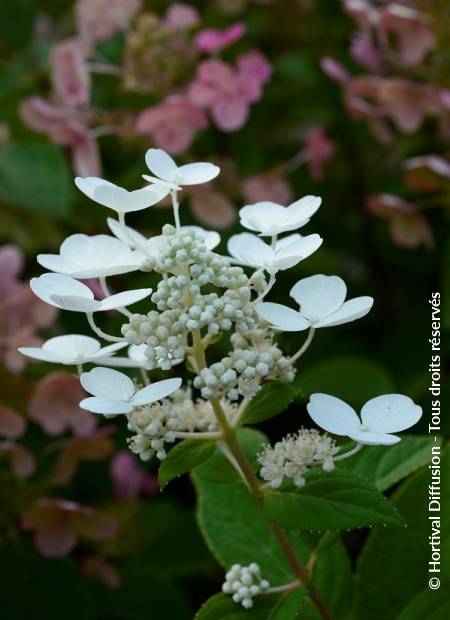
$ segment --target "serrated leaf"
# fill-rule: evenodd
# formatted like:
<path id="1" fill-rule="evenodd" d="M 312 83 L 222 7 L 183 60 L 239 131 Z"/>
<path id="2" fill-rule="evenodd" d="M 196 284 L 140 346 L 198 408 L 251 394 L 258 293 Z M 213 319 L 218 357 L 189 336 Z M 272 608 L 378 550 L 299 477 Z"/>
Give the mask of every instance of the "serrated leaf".
<path id="1" fill-rule="evenodd" d="M 297 530 L 304 529 L 314 531 L 352 529 L 380 524 L 398 525 L 402 523 L 402 519 L 383 495 L 369 482 L 352 473 L 342 470 L 335 470 L 331 472 L 311 472 L 307 477 L 306 486 L 295 492 L 278 492 L 267 495 L 264 501 L 267 513 L 275 524 L 286 529 Z"/>
<path id="2" fill-rule="evenodd" d="M 200 478 L 218 483 L 225 483 L 235 481 L 240 479 L 236 471 L 221 451 L 217 450 L 206 463 L 196 467 L 195 474 Z M 267 438 L 262 432 L 255 429 L 243 428 L 238 431 L 238 439 L 241 444 L 243 450 L 252 467 L 256 468 L 257 461 L 256 456 L 261 450 L 263 445 L 269 442 Z"/>
<path id="3" fill-rule="evenodd" d="M 186 439 L 175 446 L 170 450 L 166 459 L 162 461 L 159 470 L 158 477 L 161 490 L 173 479 L 189 471 L 204 462 L 212 456 L 216 448 L 215 443 L 194 439 Z"/>
<path id="4" fill-rule="evenodd" d="M 266 620 L 274 605 L 272 598 L 268 599 L 257 599 L 254 603 L 254 607 L 247 610 L 232 601 L 231 597 L 220 593 L 213 596 L 206 601 L 195 616 L 194 620 Z"/>
<path id="5" fill-rule="evenodd" d="M 429 618 L 433 620 L 447 620 L 450 616 L 450 589 L 448 585 L 444 585 L 437 590 L 433 591 L 428 587 L 421 592 L 396 616 L 395 620 L 422 620 L 425 618 Z"/>
<path id="6" fill-rule="evenodd" d="M 301 389 L 296 383 L 288 384 L 284 384 L 277 382 L 267 382 L 253 398 L 248 405 L 243 418 L 244 423 L 257 423 L 268 419 L 284 411 L 293 400 L 301 394 Z"/>
<path id="7" fill-rule="evenodd" d="M 69 170 L 60 148 L 48 143 L 30 143 L 4 146 L 0 152 L 0 200 L 29 209 L 44 215 L 51 215 L 57 217 L 62 217 L 66 215 L 69 209 L 73 191 Z"/>
<path id="8" fill-rule="evenodd" d="M 292 592 L 288 593 L 281 597 L 279 601 L 275 605 L 267 617 L 267 620 L 298 620 L 307 596 L 305 589 L 299 589 Z"/>
<path id="9" fill-rule="evenodd" d="M 388 528 L 375 528 L 368 538 L 358 562 L 356 585 L 356 612 L 358 620 L 395 620 L 426 585 L 429 579 L 428 566 L 430 559 L 430 547 L 428 538 L 431 533 L 428 509 L 428 486 L 430 482 L 430 469 L 424 468 L 401 485 L 392 498 L 393 503 L 404 518 L 407 527 L 394 529 Z M 442 576 L 448 575 L 450 570 L 450 523 L 448 510 L 443 510 L 441 516 Z M 441 498 L 448 497 L 450 491 L 449 454 L 441 459 Z M 434 618 L 433 613 L 427 613 L 420 618 Z M 410 616 L 404 615 L 401 620 L 410 620 Z"/>
<path id="10" fill-rule="evenodd" d="M 439 437 L 436 443 L 432 437 L 409 436 L 402 436 L 401 442 L 392 446 L 366 446 L 354 456 L 342 461 L 339 466 L 356 473 L 362 477 L 371 481 L 380 491 L 384 491 L 431 461 L 432 454 L 431 450 L 433 445 L 441 445 L 442 441 Z"/>

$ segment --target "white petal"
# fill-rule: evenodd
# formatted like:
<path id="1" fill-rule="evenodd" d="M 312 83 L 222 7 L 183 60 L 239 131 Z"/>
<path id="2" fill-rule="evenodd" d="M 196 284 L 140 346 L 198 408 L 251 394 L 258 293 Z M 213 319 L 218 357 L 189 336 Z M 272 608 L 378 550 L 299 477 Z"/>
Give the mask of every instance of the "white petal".
<path id="1" fill-rule="evenodd" d="M 161 149 L 150 148 L 146 153 L 145 157 L 145 161 L 150 171 L 158 177 L 166 181 L 173 182 L 174 178 L 178 170 L 177 165 L 170 155 Z"/>
<path id="2" fill-rule="evenodd" d="M 303 316 L 314 322 L 330 314 L 338 309 L 344 302 L 346 294 L 346 286 L 343 280 L 337 276 L 314 275 L 303 279 L 296 283 L 290 292 L 290 296 L 300 305 L 300 311 Z"/>
<path id="3" fill-rule="evenodd" d="M 147 297 L 152 293 L 152 289 L 136 289 L 134 290 L 126 291 L 112 295 L 109 297 L 101 301 L 99 310 L 110 310 L 125 307 L 143 299 Z"/>
<path id="4" fill-rule="evenodd" d="M 91 313 L 100 309 L 100 303 L 94 299 L 89 299 L 72 295 L 51 295 L 51 300 L 54 302 L 53 305 L 65 310 L 80 312 Z"/>
<path id="5" fill-rule="evenodd" d="M 218 166 L 205 162 L 198 162 L 180 166 L 178 169 L 179 180 L 178 182 L 182 185 L 194 185 L 208 182 L 217 177 L 220 172 L 220 168 Z"/>
<path id="6" fill-rule="evenodd" d="M 167 238 L 163 235 L 157 235 L 147 239 L 144 246 L 145 252 L 150 254 L 156 258 L 158 258 L 161 252 L 163 251 L 167 244 Z"/>
<path id="7" fill-rule="evenodd" d="M 275 262 L 278 268 L 282 270 L 290 268 L 309 256 L 319 248 L 323 240 L 318 234 L 313 234 L 305 237 L 300 237 L 289 244 L 283 245 L 281 248 L 277 247 L 275 255 Z"/>
<path id="8" fill-rule="evenodd" d="M 46 351 L 41 348 L 35 347 L 19 347 L 18 350 L 21 354 L 31 358 L 52 363 L 64 363 L 59 356 L 52 352 Z"/>
<path id="9" fill-rule="evenodd" d="M 240 209 L 239 214 L 241 225 L 248 229 L 262 233 L 264 235 L 278 234 L 278 222 L 283 220 L 285 213 L 285 207 L 269 201 L 264 201 L 248 205 Z"/>
<path id="10" fill-rule="evenodd" d="M 101 349 L 99 341 L 94 338 L 77 334 L 67 334 L 69 335 L 58 336 L 50 339 L 45 342 L 42 347 L 46 351 L 52 352 L 56 355 L 66 360 L 80 361 L 91 356 Z"/>
<path id="11" fill-rule="evenodd" d="M 101 186 L 109 186 L 113 188 L 118 187 L 110 182 L 101 178 L 97 177 L 82 177 L 76 176 L 74 182 L 77 188 L 90 199 L 94 199 L 94 194 L 97 189 Z"/>
<path id="12" fill-rule="evenodd" d="M 317 393 L 311 395 L 310 400 L 307 406 L 307 410 L 310 416 L 317 425 L 326 431 L 339 435 L 349 436 L 350 433 L 358 432 L 361 426 L 359 418 L 353 408 L 340 399 L 326 394 Z"/>
<path id="13" fill-rule="evenodd" d="M 416 424 L 422 416 L 422 408 L 414 403 L 409 397 L 399 394 L 389 394 L 377 397 L 370 400 L 363 406 L 361 413 L 362 420 L 371 432 L 384 433 L 393 433 L 404 430 Z"/>
<path id="14" fill-rule="evenodd" d="M 109 356 L 119 350 L 127 346 L 127 342 L 121 343 L 115 343 L 106 346 L 100 349 L 89 357 L 89 361 L 97 361 L 105 356 Z"/>
<path id="15" fill-rule="evenodd" d="M 135 391 L 134 385 L 131 379 L 126 375 L 110 368 L 96 367 L 90 371 L 81 374 L 80 380 L 82 385 L 85 390 L 95 396 L 103 398 L 109 398 L 113 400 L 129 401 L 133 395 Z"/>
<path id="16" fill-rule="evenodd" d="M 296 201 L 287 207 L 288 215 L 288 223 L 292 223 L 296 227 L 302 226 L 308 222 L 311 217 L 319 208 L 322 201 L 320 197 L 308 195 Z M 294 228 L 285 228 L 285 230 L 291 230 Z"/>
<path id="17" fill-rule="evenodd" d="M 293 243 L 293 242 L 300 241 L 305 238 L 301 235 L 297 233 L 293 233 L 277 240 L 275 246 L 275 250 L 277 251 Z"/>
<path id="18" fill-rule="evenodd" d="M 335 326 L 359 319 L 368 314 L 372 307 L 374 301 L 372 297 L 367 296 L 363 296 L 346 301 L 338 310 L 318 321 L 315 325 L 315 327 L 322 327 Z"/>
<path id="19" fill-rule="evenodd" d="M 120 213 L 127 213 L 142 210 L 155 204 L 167 195 L 168 191 L 159 186 L 154 185 L 149 187 L 132 191 L 128 191 L 123 188 L 109 184 L 104 184 L 99 186 L 94 192 L 93 199 L 97 202 Z"/>
<path id="20" fill-rule="evenodd" d="M 379 433 L 372 432 L 366 431 L 355 431 L 347 435 L 352 439 L 357 442 L 366 445 L 392 445 L 398 443 L 401 439 L 395 435 Z"/>
<path id="21" fill-rule="evenodd" d="M 34 293 L 41 299 L 47 303 L 60 308 L 70 309 L 61 300 L 61 305 L 53 296 L 73 296 L 81 300 L 94 301 L 94 296 L 90 288 L 74 279 L 64 275 L 55 273 L 48 273 L 32 279 L 30 282 L 30 286 Z"/>
<path id="22" fill-rule="evenodd" d="M 173 378 L 171 379 L 163 380 L 149 385 L 138 391 L 131 400 L 131 403 L 135 406 L 145 405 L 162 399 L 171 394 L 180 388 L 182 381 L 180 378 Z"/>
<path id="23" fill-rule="evenodd" d="M 197 233 L 203 240 L 206 246 L 210 250 L 212 250 L 219 245 L 221 239 L 219 234 L 215 231 L 211 231 L 203 229 L 199 226 L 191 225 L 193 226 L 182 226 L 181 230 L 189 230 Z"/>
<path id="24" fill-rule="evenodd" d="M 107 218 L 107 224 L 114 236 L 134 249 L 138 248 L 146 243 L 147 239 L 137 231 L 130 227 L 122 224 L 116 220 L 112 218 Z"/>
<path id="25" fill-rule="evenodd" d="M 73 270 L 73 265 L 62 258 L 61 256 L 53 254 L 38 254 L 37 257 L 37 262 L 43 267 L 51 271 L 61 274 L 71 274 Z"/>
<path id="26" fill-rule="evenodd" d="M 108 415 L 131 413 L 133 411 L 133 407 L 128 403 L 119 400 L 115 400 L 107 398 L 90 397 L 81 401 L 78 405 L 82 408 L 93 413 Z"/>
<path id="27" fill-rule="evenodd" d="M 286 306 L 280 304 L 269 302 L 264 302 L 256 305 L 256 311 L 260 317 L 282 331 L 291 332 L 302 331 L 309 328 L 310 324 L 300 315 L 300 313 Z"/>
<path id="28" fill-rule="evenodd" d="M 242 264 L 257 267 L 269 266 L 273 265 L 275 257 L 273 249 L 258 237 L 249 233 L 243 233 L 232 236 L 229 240 L 227 246 L 229 253 Z"/>

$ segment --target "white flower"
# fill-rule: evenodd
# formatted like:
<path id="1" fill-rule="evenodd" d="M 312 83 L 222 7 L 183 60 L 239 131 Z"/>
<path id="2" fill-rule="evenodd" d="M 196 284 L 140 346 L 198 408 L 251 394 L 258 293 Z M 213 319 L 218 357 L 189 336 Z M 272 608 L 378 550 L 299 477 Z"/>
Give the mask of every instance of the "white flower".
<path id="1" fill-rule="evenodd" d="M 119 239 L 134 249 L 138 249 L 157 258 L 160 253 L 167 245 L 167 237 L 163 235 L 157 235 L 147 239 L 142 234 L 130 227 L 121 225 L 118 221 L 112 218 L 108 218 L 107 223 L 112 233 Z M 190 231 L 198 234 L 206 246 L 208 250 L 212 250 L 220 244 L 220 236 L 217 232 L 204 229 L 202 227 L 192 225 L 190 226 L 180 226 L 180 231 Z"/>
<path id="2" fill-rule="evenodd" d="M 82 373 L 80 378 L 83 388 L 93 396 L 80 401 L 80 407 L 94 413 L 109 415 L 131 413 L 135 407 L 140 407 L 160 400 L 171 394 L 181 386 L 182 381 L 178 377 L 153 383 L 137 391 L 133 382 L 128 376 L 118 371 L 108 368 L 97 367 L 86 373 Z"/>
<path id="3" fill-rule="evenodd" d="M 360 444 L 375 445 L 391 445 L 399 442 L 400 438 L 392 434 L 406 429 L 416 424 L 422 415 L 422 408 L 414 403 L 409 397 L 398 394 L 390 394 L 377 397 L 370 400 L 362 407 L 360 419 L 353 408 L 338 398 L 321 393 L 311 395 L 307 408 L 309 414 L 316 424 L 328 432 L 349 437 Z"/>
<path id="4" fill-rule="evenodd" d="M 116 343 L 102 348 L 98 340 L 84 335 L 71 334 L 52 338 L 47 341 L 40 347 L 22 347 L 18 349 L 22 354 L 38 360 L 67 365 L 76 365 L 96 361 L 105 356 L 109 356 L 126 345 L 126 343 Z"/>
<path id="5" fill-rule="evenodd" d="M 220 168 L 210 163 L 204 162 L 193 163 L 180 166 L 177 166 L 172 157 L 162 150 L 151 148 L 146 152 L 145 159 L 147 165 L 150 170 L 155 176 L 143 175 L 143 178 L 155 184 L 161 184 L 173 190 L 178 190 L 184 185 L 194 185 L 208 182 L 215 178 L 220 172 Z"/>
<path id="6" fill-rule="evenodd" d="M 267 244 L 261 239 L 255 235 L 250 233 L 242 233 L 231 237 L 228 243 L 228 250 L 231 256 L 235 258 L 239 264 L 259 268 L 263 268 L 269 272 L 273 272 L 290 268 L 309 256 L 319 248 L 323 240 L 318 234 L 313 234 L 303 237 L 298 234 L 290 235 L 277 241 L 273 247 Z"/>
<path id="7" fill-rule="evenodd" d="M 245 206 L 239 210 L 240 221 L 241 225 L 250 230 L 260 233 L 260 236 L 273 236 L 285 232 L 294 230 L 306 224 L 321 205 L 321 198 L 314 196 L 305 196 L 286 207 L 269 201 L 260 202 Z"/>
<path id="8" fill-rule="evenodd" d="M 302 331 L 310 327 L 319 328 L 340 325 L 363 317 L 369 312 L 373 304 L 373 297 L 364 296 L 345 301 L 347 290 L 345 283 L 340 277 L 336 276 L 315 275 L 301 280 L 291 289 L 290 294 L 300 306 L 300 312 L 280 304 L 268 302 L 258 304 L 257 311 L 260 317 L 282 331 Z"/>
<path id="9" fill-rule="evenodd" d="M 102 365 L 126 368 L 144 368 L 148 370 L 152 369 L 149 359 L 145 356 L 145 352 L 148 348 L 147 344 L 143 343 L 138 345 L 130 345 L 127 352 L 129 357 L 106 357 L 99 360 Z"/>
<path id="10" fill-rule="evenodd" d="M 243 566 L 239 564 L 234 564 L 226 574 L 224 582 L 222 586 L 222 591 L 226 594 L 231 595 L 234 602 L 239 603 L 246 609 L 253 608 L 253 598 L 268 590 L 270 584 L 267 580 L 262 578 L 260 566 L 254 562 L 247 566 Z"/>
<path id="11" fill-rule="evenodd" d="M 61 309 L 75 311 L 90 313 L 121 308 L 137 302 L 147 297 L 152 293 L 152 289 L 141 289 L 126 291 L 112 295 L 100 301 L 94 299 L 94 295 L 90 288 L 84 284 L 68 276 L 55 273 L 44 274 L 37 278 L 33 278 L 30 282 L 30 286 L 34 293 L 41 299 L 47 303 Z"/>
<path id="12" fill-rule="evenodd" d="M 142 254 L 134 252 L 123 242 L 107 235 L 88 236 L 83 234 L 74 234 L 67 238 L 60 247 L 60 254 L 40 254 L 37 258 L 40 265 L 52 271 L 78 278 L 94 278 L 122 274 L 137 270 L 142 260 Z"/>
<path id="13" fill-rule="evenodd" d="M 81 192 L 96 202 L 119 213 L 123 214 L 141 210 L 151 206 L 163 199 L 168 194 L 170 190 L 160 185 L 154 185 L 133 191 L 129 191 L 108 181 L 95 177 L 75 177 L 75 184 Z"/>

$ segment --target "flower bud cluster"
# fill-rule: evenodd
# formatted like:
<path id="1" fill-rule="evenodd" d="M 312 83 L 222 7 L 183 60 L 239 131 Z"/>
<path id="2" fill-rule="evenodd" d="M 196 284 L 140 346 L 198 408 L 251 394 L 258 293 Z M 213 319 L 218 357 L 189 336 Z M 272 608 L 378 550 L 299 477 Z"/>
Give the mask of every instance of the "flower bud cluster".
<path id="1" fill-rule="evenodd" d="M 269 582 L 262 578 L 259 565 L 254 562 L 247 566 L 243 566 L 239 564 L 234 564 L 226 574 L 222 589 L 225 594 L 232 595 L 233 602 L 240 603 L 246 609 L 253 607 L 253 598 L 266 591 L 269 587 Z"/>
<path id="2" fill-rule="evenodd" d="M 296 486 L 301 488 L 305 483 L 304 474 L 312 467 L 321 466 L 324 471 L 330 471 L 334 469 L 333 457 L 339 449 L 333 439 L 315 430 L 302 429 L 296 434 L 287 436 L 273 446 L 267 445 L 258 456 L 258 461 L 261 465 L 260 475 L 273 489 L 281 486 L 285 477 L 291 479 Z"/>
<path id="3" fill-rule="evenodd" d="M 135 409 L 132 413 L 128 414 L 128 429 L 135 433 L 128 441 L 130 450 L 139 455 L 142 460 L 148 460 L 155 455 L 160 461 L 167 457 L 165 445 L 175 442 L 177 431 L 188 432 L 209 432 L 218 430 L 218 424 L 210 402 L 201 399 L 193 400 L 192 391 L 189 387 L 177 391 L 169 398 L 157 403 Z M 237 405 L 224 399 L 221 403 L 228 420 L 232 422 L 237 412 Z"/>

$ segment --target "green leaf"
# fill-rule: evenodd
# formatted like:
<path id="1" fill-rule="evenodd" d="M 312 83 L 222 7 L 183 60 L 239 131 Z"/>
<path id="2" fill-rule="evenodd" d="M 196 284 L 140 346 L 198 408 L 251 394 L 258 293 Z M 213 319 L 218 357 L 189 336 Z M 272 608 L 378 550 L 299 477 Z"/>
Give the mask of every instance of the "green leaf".
<path id="1" fill-rule="evenodd" d="M 290 384 L 283 384 L 275 382 L 267 382 L 250 402 L 247 408 L 243 419 L 244 423 L 257 423 L 268 419 L 284 411 L 293 400 L 302 393 L 299 386 L 294 383 Z"/>
<path id="2" fill-rule="evenodd" d="M 306 590 L 303 588 L 289 593 L 281 597 L 279 601 L 275 605 L 267 617 L 267 620 L 295 620 L 299 618 L 299 615 L 304 606 L 306 596 Z"/>
<path id="3" fill-rule="evenodd" d="M 197 477 L 218 483 L 225 483 L 240 480 L 239 476 L 234 468 L 226 458 L 221 451 L 217 450 L 207 461 L 196 468 L 195 473 Z M 238 436 L 241 446 L 251 465 L 255 469 L 257 465 L 256 457 L 261 450 L 263 445 L 269 442 L 267 438 L 262 432 L 253 429 L 247 428 L 243 428 L 238 431 Z"/>
<path id="4" fill-rule="evenodd" d="M 409 603 L 405 607 L 395 620 L 422 620 L 425 618 L 429 618 L 433 620 L 447 620 L 450 616 L 450 588 L 444 584 L 440 589 L 433 591 L 428 587 L 421 592 Z"/>
<path id="5" fill-rule="evenodd" d="M 265 499 L 265 505 L 268 515 L 275 524 L 283 528 L 295 530 L 305 529 L 313 531 L 349 529 L 365 527 L 378 524 L 401 524 L 402 520 L 383 495 L 371 484 L 354 474 L 343 470 L 335 470 L 331 472 L 312 472 L 308 474 L 305 487 L 295 492 L 277 492 L 267 495 Z"/>
<path id="6" fill-rule="evenodd" d="M 356 583 L 356 612 L 358 620 L 396 620 L 399 614 L 404 613 L 400 620 L 411 620 L 404 610 L 410 605 L 418 593 L 422 591 L 429 579 L 428 566 L 430 559 L 429 536 L 431 532 L 428 508 L 428 490 L 431 474 L 429 468 L 424 468 L 412 477 L 405 481 L 394 495 L 392 501 L 404 518 L 407 528 L 376 528 L 370 535 L 359 559 Z M 441 573 L 443 577 L 450 573 L 450 519 L 448 510 L 444 509 L 441 515 L 441 542 L 442 558 Z M 441 459 L 441 497 L 446 499 L 450 495 L 449 454 Z M 420 618 L 434 618 L 433 614 L 428 612 Z"/>
<path id="7" fill-rule="evenodd" d="M 302 388 L 306 398 L 316 392 L 332 394 L 354 405 L 361 406 L 369 399 L 383 393 L 391 393 L 395 391 L 395 387 L 391 378 L 383 367 L 367 358 L 354 356 L 340 356 L 312 365 L 302 373 L 301 378 Z"/>
<path id="8" fill-rule="evenodd" d="M 7 202 L 47 215 L 58 217 L 64 217 L 68 212 L 72 195 L 72 185 L 70 173 L 61 149 L 51 144 L 45 143 L 33 143 L 29 144 L 16 144 L 3 147 L 0 152 L 0 199 Z"/>
<path id="9" fill-rule="evenodd" d="M 216 448 L 214 443 L 193 439 L 186 439 L 172 448 L 169 452 L 167 458 L 161 462 L 158 477 L 161 490 L 173 479 L 189 471 L 202 463 L 211 457 Z"/>
<path id="10" fill-rule="evenodd" d="M 433 445 L 441 445 L 442 441 L 439 439 L 436 443 L 432 437 L 408 436 L 402 436 L 401 442 L 392 446 L 366 446 L 354 456 L 342 461 L 339 466 L 352 471 L 364 478 L 371 481 L 380 491 L 384 491 L 431 461 L 431 450 Z"/>
<path id="11" fill-rule="evenodd" d="M 195 616 L 194 620 L 266 620 L 269 616 L 270 612 L 274 605 L 272 598 L 268 599 L 259 599 L 255 600 L 253 608 L 247 610 L 232 601 L 231 597 L 221 593 L 213 596 L 206 601 Z M 288 615 L 284 620 L 290 620 Z"/>

